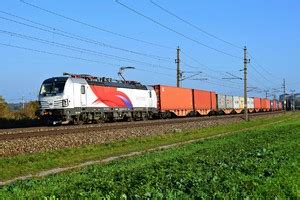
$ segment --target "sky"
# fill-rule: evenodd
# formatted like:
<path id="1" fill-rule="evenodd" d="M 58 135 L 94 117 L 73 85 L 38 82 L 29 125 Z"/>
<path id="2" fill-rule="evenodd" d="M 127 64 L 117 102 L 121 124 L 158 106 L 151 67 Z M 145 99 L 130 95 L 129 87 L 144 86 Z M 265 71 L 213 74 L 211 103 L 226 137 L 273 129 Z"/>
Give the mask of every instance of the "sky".
<path id="1" fill-rule="evenodd" d="M 91 0 L 87 1 L 71 0 L 23 0 L 2 0 L 0 6 L 0 94 L 9 102 L 18 102 L 23 98 L 28 101 L 36 99 L 42 82 L 49 77 L 62 76 L 63 72 L 78 74 L 89 74 L 94 76 L 107 77 L 118 79 L 118 71 L 121 66 L 131 66 L 137 68 L 125 71 L 124 76 L 129 80 L 135 80 L 148 85 L 162 84 L 167 85 L 176 85 L 176 48 L 180 47 L 180 65 L 184 79 L 181 86 L 215 91 L 219 93 L 243 96 L 243 80 L 230 78 L 243 78 L 243 47 L 246 45 L 250 64 L 248 64 L 249 96 L 265 97 L 268 89 L 268 95 L 278 95 L 282 93 L 282 82 L 285 77 L 287 93 L 300 92 L 299 66 L 300 34 L 300 1 L 296 0 L 282 1 L 278 0 L 260 1 L 206 0 L 201 1 L 195 0 L 153 0 L 154 4 L 149 0 L 118 0 L 123 6 L 114 0 Z M 166 11 L 171 12 L 185 21 L 180 20 Z M 137 10 L 142 16 L 127 8 Z M 199 74 L 190 79 L 195 73 Z"/>

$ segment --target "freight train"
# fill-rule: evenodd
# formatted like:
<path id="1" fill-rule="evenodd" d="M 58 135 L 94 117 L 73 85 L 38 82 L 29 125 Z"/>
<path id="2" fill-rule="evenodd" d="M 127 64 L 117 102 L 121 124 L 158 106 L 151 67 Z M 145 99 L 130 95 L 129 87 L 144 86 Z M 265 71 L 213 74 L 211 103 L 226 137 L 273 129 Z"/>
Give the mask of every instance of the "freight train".
<path id="1" fill-rule="evenodd" d="M 45 121 L 49 124 L 63 124 L 72 123 L 76 124 L 91 123 L 98 123 L 104 121 L 127 120 L 125 121 L 161 118 L 165 119 L 167 118 L 193 116 L 225 114 L 242 113 L 244 110 L 244 97 L 219 94 L 215 92 L 188 88 L 182 88 L 164 85 L 159 85 L 147 86 L 135 81 L 126 81 L 103 77 L 95 77 L 90 75 L 78 74 L 80 75 L 65 73 L 63 77 L 55 77 L 47 79 L 42 83 L 39 94 L 40 114 L 41 119 Z M 282 104 L 276 100 L 272 100 L 254 97 L 247 99 L 248 107 L 249 112 L 263 112 L 281 110 Z"/>
<path id="2" fill-rule="evenodd" d="M 295 93 L 297 94 L 287 94 L 284 96 L 285 95 L 280 95 L 279 100 L 283 103 L 285 98 L 286 106 L 286 110 L 300 110 L 300 93 Z"/>

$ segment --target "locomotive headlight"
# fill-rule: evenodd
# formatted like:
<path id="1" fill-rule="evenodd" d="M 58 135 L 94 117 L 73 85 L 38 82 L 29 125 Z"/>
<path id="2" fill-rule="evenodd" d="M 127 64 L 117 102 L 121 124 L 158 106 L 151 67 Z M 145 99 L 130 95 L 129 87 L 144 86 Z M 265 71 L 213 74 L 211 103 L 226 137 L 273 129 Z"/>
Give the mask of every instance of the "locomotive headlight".
<path id="1" fill-rule="evenodd" d="M 68 100 L 69 99 L 64 99 L 66 100 L 62 100 L 62 105 L 63 107 L 67 107 L 69 105 Z"/>

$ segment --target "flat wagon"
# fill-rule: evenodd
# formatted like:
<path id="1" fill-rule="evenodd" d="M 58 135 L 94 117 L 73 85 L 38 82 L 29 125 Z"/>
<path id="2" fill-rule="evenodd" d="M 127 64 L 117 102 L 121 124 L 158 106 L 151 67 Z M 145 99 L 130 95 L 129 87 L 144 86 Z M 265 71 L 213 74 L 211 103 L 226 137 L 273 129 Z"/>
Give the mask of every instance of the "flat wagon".
<path id="1" fill-rule="evenodd" d="M 186 116 L 193 111 L 193 98 L 192 89 L 175 87 L 171 86 L 161 85 L 153 85 L 155 92 L 156 90 L 157 100 L 157 107 L 160 113 L 163 118 L 168 118 L 172 116 L 170 115 L 181 116 Z"/>
<path id="2" fill-rule="evenodd" d="M 197 115 L 207 115 L 211 112 L 216 111 L 217 107 L 216 102 L 216 93 L 211 91 L 207 91 L 201 90 L 193 89 L 193 108 Z"/>

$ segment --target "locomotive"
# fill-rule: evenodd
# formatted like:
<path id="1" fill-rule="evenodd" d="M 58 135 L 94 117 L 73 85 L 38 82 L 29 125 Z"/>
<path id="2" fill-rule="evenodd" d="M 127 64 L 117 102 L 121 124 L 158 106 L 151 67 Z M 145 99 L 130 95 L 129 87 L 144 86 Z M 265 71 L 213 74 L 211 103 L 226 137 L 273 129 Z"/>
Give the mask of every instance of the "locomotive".
<path id="1" fill-rule="evenodd" d="M 97 123 L 105 121 L 125 120 L 125 121 L 150 119 L 157 118 L 166 118 L 207 115 L 242 113 L 244 110 L 244 97 L 218 94 L 214 92 L 188 88 L 184 88 L 162 85 L 147 86 L 135 81 L 117 80 L 111 78 L 99 77 L 83 74 L 74 74 L 64 73 L 63 77 L 55 77 L 47 79 L 42 83 L 39 95 L 40 113 L 40 118 L 48 124 L 64 124 L 71 123 L 75 124 L 92 123 Z M 254 97 L 247 99 L 248 109 L 249 112 L 263 112 L 281 110 L 283 105 L 276 100 L 272 100 Z"/>
<path id="2" fill-rule="evenodd" d="M 47 79 L 43 82 L 39 94 L 40 114 L 41 118 L 49 124 L 72 123 L 79 124 L 91 122 L 110 121 L 120 119 L 127 119 L 125 120 L 151 118 L 157 110 L 156 108 L 157 102 L 156 94 L 153 87 L 143 85 L 135 81 L 128 81 L 114 80 L 110 78 L 102 77 L 95 77 L 88 75 L 79 75 L 64 73 L 64 77 L 55 77 Z"/>

